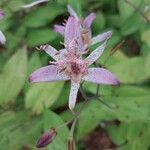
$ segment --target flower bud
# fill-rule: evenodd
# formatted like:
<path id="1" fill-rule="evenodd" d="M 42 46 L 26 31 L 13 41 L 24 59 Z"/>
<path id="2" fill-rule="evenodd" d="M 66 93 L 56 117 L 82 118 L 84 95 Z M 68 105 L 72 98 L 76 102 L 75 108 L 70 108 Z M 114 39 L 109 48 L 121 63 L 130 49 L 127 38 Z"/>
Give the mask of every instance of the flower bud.
<path id="1" fill-rule="evenodd" d="M 36 145 L 37 148 L 41 148 L 46 146 L 51 143 L 57 134 L 56 130 L 53 128 L 52 128 L 47 132 L 46 132 L 43 134 L 41 136 L 38 140 L 37 144 Z"/>

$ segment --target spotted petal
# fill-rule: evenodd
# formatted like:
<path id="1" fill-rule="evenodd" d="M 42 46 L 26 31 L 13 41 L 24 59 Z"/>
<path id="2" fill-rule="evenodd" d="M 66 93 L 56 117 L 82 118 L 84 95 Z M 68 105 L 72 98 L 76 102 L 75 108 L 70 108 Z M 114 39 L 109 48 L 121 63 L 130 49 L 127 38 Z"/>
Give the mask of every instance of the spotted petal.
<path id="1" fill-rule="evenodd" d="M 83 80 L 99 84 L 103 84 L 118 85 L 119 83 L 119 82 L 115 76 L 109 71 L 105 69 L 101 68 L 89 68 L 88 70 L 88 74 L 83 77 Z"/>
<path id="2" fill-rule="evenodd" d="M 49 1 L 50 0 L 37 0 L 33 2 L 22 6 L 20 7 L 24 8 L 30 8 L 41 3 Z"/>
<path id="3" fill-rule="evenodd" d="M 45 44 L 47 45 L 41 45 L 39 48 L 37 47 L 38 50 L 43 50 L 50 56 L 55 60 L 57 61 L 64 58 L 65 57 L 67 53 L 66 49 L 62 49 L 58 51 L 53 47 L 51 45 Z"/>
<path id="4" fill-rule="evenodd" d="M 71 81 L 71 88 L 69 98 L 69 107 L 72 111 L 74 109 L 76 102 L 77 98 L 77 94 L 80 86 L 80 84 L 78 81 L 77 83 L 73 81 Z"/>
<path id="5" fill-rule="evenodd" d="M 78 22 L 79 18 L 77 14 L 69 4 L 67 7 L 68 9 L 68 13 L 69 11 L 70 16 L 73 16 Z"/>
<path id="6" fill-rule="evenodd" d="M 54 25 L 54 31 L 60 33 L 63 37 L 65 34 L 65 27 L 61 25 Z"/>
<path id="7" fill-rule="evenodd" d="M 94 13 L 89 14 L 84 20 L 83 23 L 83 28 L 88 29 L 91 27 L 92 23 L 96 17 L 96 14 Z"/>
<path id="8" fill-rule="evenodd" d="M 62 73 L 59 72 L 57 66 L 53 65 L 48 65 L 50 66 L 43 67 L 35 71 L 31 74 L 29 78 L 29 82 L 33 83 L 36 82 L 50 82 L 62 80 L 69 80 L 69 77 L 68 77 Z"/>
<path id="9" fill-rule="evenodd" d="M 5 44 L 6 40 L 6 39 L 3 33 L 2 32 L 1 30 L 0 32 L 0 44 Z"/>
<path id="10" fill-rule="evenodd" d="M 76 51 L 74 50 L 80 50 L 81 52 L 83 44 L 82 41 L 80 29 L 79 23 L 77 21 L 74 17 L 69 17 L 69 18 L 66 25 L 65 32 L 65 44 L 67 51 L 74 52 Z"/>
<path id="11" fill-rule="evenodd" d="M 90 65 L 96 61 L 102 54 L 106 46 L 107 40 L 103 43 L 103 44 L 98 47 L 85 59 L 88 63 L 88 65 Z"/>
<path id="12" fill-rule="evenodd" d="M 97 37 L 92 38 L 92 44 L 90 45 L 93 45 L 99 42 L 105 41 L 105 40 L 110 38 L 112 36 L 112 32 L 110 31 L 106 32 L 105 32 L 96 36 Z"/>

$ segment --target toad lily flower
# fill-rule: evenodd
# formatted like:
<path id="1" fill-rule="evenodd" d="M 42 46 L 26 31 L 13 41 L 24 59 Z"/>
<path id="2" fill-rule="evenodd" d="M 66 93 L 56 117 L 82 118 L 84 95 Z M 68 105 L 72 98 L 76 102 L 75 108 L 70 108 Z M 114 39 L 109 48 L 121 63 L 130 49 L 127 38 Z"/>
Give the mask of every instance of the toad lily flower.
<path id="1" fill-rule="evenodd" d="M 1 30 L 0 32 L 0 44 L 4 44 L 6 41 L 6 39 L 3 33 L 2 32 Z M 4 15 L 5 15 L 3 11 L 0 10 L 0 20 L 3 19 Z"/>
<path id="2" fill-rule="evenodd" d="M 80 25 L 74 17 L 69 17 L 69 18 L 66 24 L 65 31 L 65 37 L 64 41 L 65 49 L 60 51 L 58 51 L 50 45 L 42 46 L 43 50 L 51 56 L 55 61 L 56 62 L 51 62 L 51 65 L 46 66 L 39 69 L 35 71 L 30 75 L 29 80 L 31 83 L 36 82 L 49 82 L 63 80 L 71 80 L 71 88 L 69 98 L 69 107 L 72 111 L 74 107 L 76 102 L 77 96 L 81 81 L 83 80 L 91 82 L 98 84 L 105 84 L 116 85 L 119 83 L 115 76 L 112 73 L 105 69 L 101 68 L 88 68 L 89 66 L 97 60 L 104 50 L 106 46 L 107 40 L 108 40 L 110 36 L 107 36 L 107 37 L 103 44 L 94 50 L 87 58 L 83 59 L 82 56 L 83 45 L 81 32 L 80 31 Z"/>
<path id="3" fill-rule="evenodd" d="M 99 42 L 102 42 L 106 40 L 106 38 L 111 37 L 112 33 L 111 31 L 105 32 L 102 34 L 97 35 L 96 37 L 92 38 L 91 30 L 91 26 L 93 22 L 96 17 L 96 14 L 94 13 L 89 14 L 84 20 L 80 19 L 77 14 L 69 4 L 68 6 L 68 11 L 71 17 L 72 15 L 76 20 L 76 21 L 80 23 L 80 31 L 81 29 L 83 44 L 84 42 L 85 46 L 88 46 L 93 45 Z M 57 25 L 54 25 L 54 31 L 60 33 L 63 37 L 65 34 L 65 26 L 59 25 L 55 24 Z"/>

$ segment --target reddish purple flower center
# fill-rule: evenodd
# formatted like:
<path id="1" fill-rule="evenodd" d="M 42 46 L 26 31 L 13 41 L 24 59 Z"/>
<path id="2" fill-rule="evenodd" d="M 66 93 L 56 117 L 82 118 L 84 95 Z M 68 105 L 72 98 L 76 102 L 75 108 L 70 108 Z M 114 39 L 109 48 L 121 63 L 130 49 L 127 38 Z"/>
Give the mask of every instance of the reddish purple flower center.
<path id="1" fill-rule="evenodd" d="M 67 55 L 65 60 L 61 62 L 59 66 L 60 66 L 61 70 L 65 72 L 64 73 L 68 76 L 73 80 L 76 81 L 78 80 L 83 76 L 87 74 L 88 70 L 87 62 L 79 58 L 75 55 L 70 54 L 68 55 Z"/>

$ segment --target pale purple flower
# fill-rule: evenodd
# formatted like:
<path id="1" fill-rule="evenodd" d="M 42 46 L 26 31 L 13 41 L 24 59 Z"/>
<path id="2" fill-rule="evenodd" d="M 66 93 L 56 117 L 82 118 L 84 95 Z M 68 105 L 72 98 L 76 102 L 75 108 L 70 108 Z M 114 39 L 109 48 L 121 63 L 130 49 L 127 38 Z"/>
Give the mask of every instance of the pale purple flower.
<path id="1" fill-rule="evenodd" d="M 67 21 L 64 33 L 64 41 L 65 49 L 58 51 L 56 49 L 49 45 L 42 46 L 43 50 L 45 50 L 55 61 L 56 62 L 51 62 L 51 65 L 46 66 L 39 69 L 35 71 L 30 75 L 29 80 L 31 83 L 36 82 L 48 82 L 64 80 L 71 80 L 71 88 L 69 98 L 69 107 L 72 111 L 74 107 L 76 102 L 77 96 L 81 81 L 83 80 L 99 84 L 105 84 L 116 85 L 119 83 L 115 76 L 112 73 L 105 69 L 101 68 L 89 68 L 89 66 L 93 63 L 100 57 L 106 46 L 107 40 L 111 37 L 107 34 L 103 34 L 99 36 L 100 38 L 104 40 L 103 44 L 96 48 L 88 57 L 84 59 L 82 58 L 84 46 L 82 39 L 81 31 L 80 29 L 80 25 L 77 20 L 73 17 L 71 16 Z"/>
<path id="2" fill-rule="evenodd" d="M 82 41 L 86 48 L 86 46 L 88 46 L 96 44 L 96 43 L 105 41 L 108 37 L 111 37 L 112 33 L 111 31 L 105 32 L 96 36 L 97 37 L 92 38 L 91 27 L 91 26 L 93 22 L 96 17 L 96 14 L 95 13 L 91 13 L 83 20 L 80 18 L 79 18 L 77 14 L 69 4 L 68 7 L 68 11 L 71 17 L 72 15 L 80 25 L 80 27 L 82 38 L 83 41 Z M 65 28 L 65 26 L 61 25 L 56 25 L 58 24 L 54 25 L 54 31 L 59 33 L 63 36 L 64 36 Z M 86 49 L 85 47 L 84 51 Z"/>
<path id="3" fill-rule="evenodd" d="M 6 40 L 5 36 L 4 35 L 0 29 L 0 44 L 5 44 Z M 3 11 L 1 9 L 0 12 L 0 20 L 3 19 L 3 18 L 5 15 Z"/>
<path id="4" fill-rule="evenodd" d="M 30 8 L 41 3 L 49 1 L 50 0 L 34 0 L 33 2 L 22 6 L 20 7 L 24 8 Z"/>

